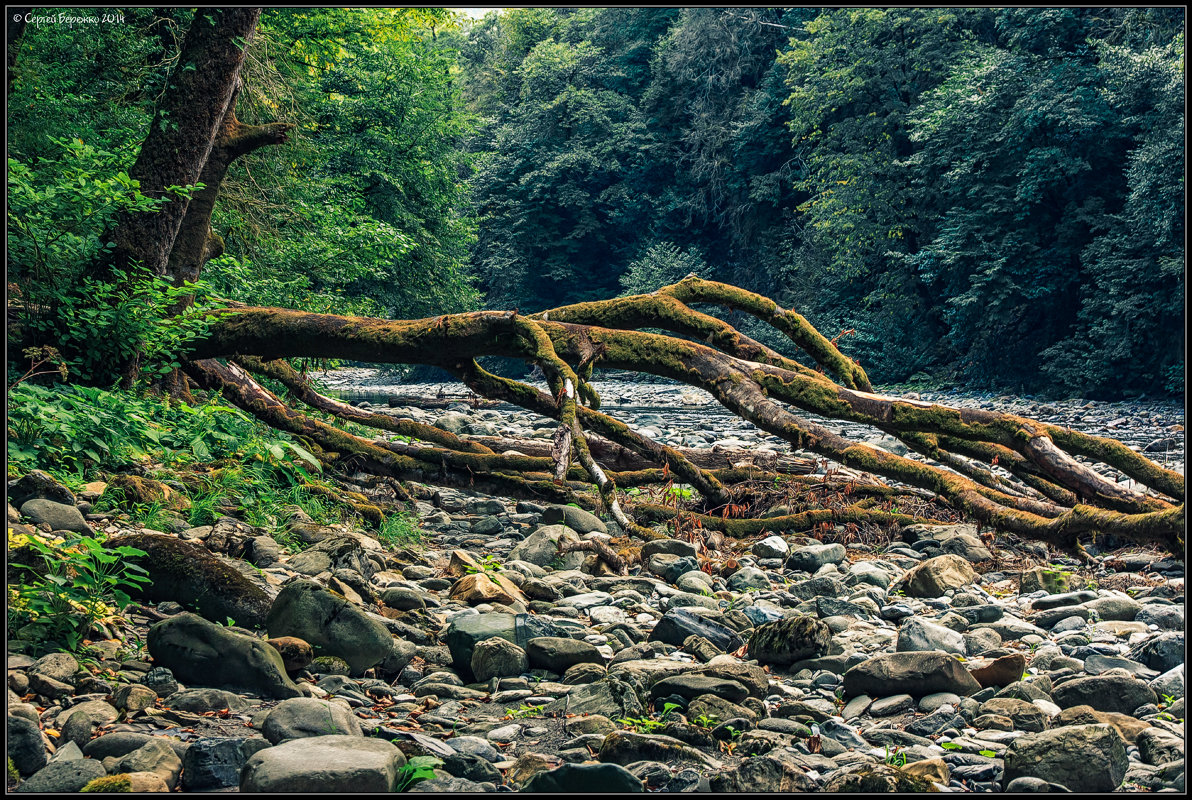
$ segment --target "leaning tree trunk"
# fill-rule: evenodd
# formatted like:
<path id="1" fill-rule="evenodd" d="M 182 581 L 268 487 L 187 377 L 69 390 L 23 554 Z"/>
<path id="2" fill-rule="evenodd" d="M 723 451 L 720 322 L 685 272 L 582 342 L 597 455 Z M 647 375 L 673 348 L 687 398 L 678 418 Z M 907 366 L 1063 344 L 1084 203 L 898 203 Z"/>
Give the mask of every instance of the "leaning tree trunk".
<path id="1" fill-rule="evenodd" d="M 1123 445 L 1010 414 L 946 407 L 872 393 L 866 373 L 798 315 L 746 290 L 690 277 L 651 294 L 555 309 L 528 317 L 512 312 L 476 312 L 408 322 L 346 317 L 267 308 L 234 308 L 214 314 L 209 337 L 194 349 L 192 371 L 265 420 L 305 437 L 333 462 L 343 461 L 394 477 L 481 485 L 551 500 L 572 496 L 580 505 L 605 507 L 630 532 L 649 534 L 637 521 L 684 514 L 689 524 L 737 535 L 812 527 L 824 523 L 906 523 L 916 518 L 895 510 L 888 498 L 899 493 L 933 497 L 955 510 L 942 515 L 939 503 L 929 506 L 928 517 L 954 519 L 957 511 L 995 528 L 1074 548 L 1081 533 L 1110 534 L 1176 549 L 1182 546 L 1184 476 L 1161 467 Z M 782 475 L 764 467 L 709 469 L 682 453 L 641 436 L 600 409 L 600 399 L 588 382 L 595 365 L 674 379 L 709 392 L 725 408 L 791 444 L 863 473 L 893 479 L 900 487 L 851 477 L 831 482 L 834 501 L 779 517 L 764 517 L 754 502 L 764 482 L 794 486 L 807 477 Z M 498 454 L 474 441 L 457 441 L 348 408 L 322 397 L 276 359 L 299 356 L 432 365 L 455 373 L 480 395 L 520 405 L 559 422 L 551 453 Z M 262 388 L 244 371 L 209 359 L 236 356 L 247 369 L 283 382 L 294 397 L 317 411 L 423 439 L 422 445 L 355 438 L 292 410 L 276 396 L 262 401 Z M 691 309 L 688 303 L 715 303 L 751 313 L 775 327 L 842 383 L 737 333 L 729 324 Z M 850 441 L 801 416 L 800 412 L 866 424 L 896 437 L 940 467 Z M 687 483 L 701 496 L 689 509 L 629 500 L 621 489 L 654 481 Z M 482 355 L 522 358 L 543 368 L 551 392 L 488 373 L 475 360 Z M 602 463 L 588 438 L 593 432 L 632 452 L 651 467 L 619 472 Z M 1142 492 L 1102 476 L 1078 458 L 1111 466 L 1144 487 Z M 687 338 L 641 332 L 646 327 L 670 330 Z"/>
<path id="2" fill-rule="evenodd" d="M 178 61 L 130 175 L 139 182 L 142 194 L 153 199 L 169 200 L 155 213 L 135 212 L 123 214 L 113 233 L 113 260 L 96 266 L 101 273 L 112 267 L 123 270 L 138 262 L 153 274 L 163 277 L 190 202 L 174 188 L 195 185 L 200 179 L 218 133 L 228 116 L 249 41 L 253 36 L 262 9 L 256 8 L 199 9 L 186 35 Z"/>

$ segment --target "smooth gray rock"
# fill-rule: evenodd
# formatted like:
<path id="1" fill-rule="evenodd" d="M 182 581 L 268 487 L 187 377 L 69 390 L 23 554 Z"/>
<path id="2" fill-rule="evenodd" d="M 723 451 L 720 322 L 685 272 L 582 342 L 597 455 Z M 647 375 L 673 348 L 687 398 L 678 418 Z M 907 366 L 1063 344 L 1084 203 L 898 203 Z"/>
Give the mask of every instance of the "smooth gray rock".
<path id="1" fill-rule="evenodd" d="M 542 567 L 549 567 L 565 570 L 579 569 L 585 559 L 585 553 L 578 551 L 563 554 L 559 554 L 559 543 L 567 544 L 578 542 L 580 538 L 577 532 L 564 525 L 544 525 L 536 530 L 511 550 L 508 559 L 524 561 Z"/>
<path id="2" fill-rule="evenodd" d="M 493 637 L 477 643 L 473 649 L 470 664 L 473 675 L 478 682 L 485 682 L 494 677 L 513 677 L 528 671 L 529 663 L 525 650 L 511 642 L 499 637 Z"/>
<path id="3" fill-rule="evenodd" d="M 563 525 L 582 535 L 592 532 L 608 533 L 607 525 L 595 515 L 578 507 L 563 505 L 551 505 L 544 510 L 540 521 L 542 525 L 548 526 L 555 525 Z"/>
<path id="4" fill-rule="evenodd" d="M 740 648 L 743 642 L 737 632 L 726 626 L 700 616 L 685 608 L 675 608 L 668 611 L 656 624 L 649 637 L 649 641 L 660 641 L 680 647 L 689 636 L 695 635 L 702 636 L 723 652 L 732 652 Z"/>
<path id="5" fill-rule="evenodd" d="M 69 760 L 57 761 L 50 763 L 22 783 L 16 790 L 22 793 L 76 793 L 92 780 L 107 775 L 106 771 L 101 763 L 93 760 L 80 758 Z"/>
<path id="6" fill-rule="evenodd" d="M 967 650 L 963 634 L 949 628 L 915 617 L 911 617 L 904 620 L 899 630 L 896 645 L 897 652 L 941 651 L 965 656 Z"/>
<path id="7" fill-rule="evenodd" d="M 148 636 L 148 649 L 156 664 L 166 667 L 179 679 L 188 684 L 253 692 L 273 698 L 297 697 L 302 693 L 287 676 L 280 653 L 263 641 L 247 635 L 235 633 L 193 614 L 184 613 L 158 623 L 150 628 Z"/>
<path id="8" fill-rule="evenodd" d="M 269 742 L 275 745 L 285 740 L 328 736 L 341 736 L 362 737 L 363 733 L 359 721 L 349 708 L 341 703 L 312 698 L 301 697 L 285 700 L 269 711 L 262 728 L 262 733 Z"/>
<path id="9" fill-rule="evenodd" d="M 54 531 L 63 530 L 87 535 L 91 535 L 93 531 L 77 507 L 44 499 L 34 499 L 26 501 L 20 508 L 20 513 L 37 524 L 47 523 Z"/>
<path id="10" fill-rule="evenodd" d="M 7 720 L 7 753 L 21 775 L 32 775 L 47 765 L 48 758 L 41 731 L 37 723 L 23 717 L 8 715 Z"/>
<path id="11" fill-rule="evenodd" d="M 566 764 L 560 767 L 535 774 L 521 788 L 521 792 L 566 794 L 577 793 L 590 793 L 598 789 L 601 794 L 611 794 L 644 792 L 643 783 L 628 770 L 617 764 Z"/>
<path id="12" fill-rule="evenodd" d="M 1080 705 L 1088 705 L 1097 710 L 1131 714 L 1140 706 L 1150 703 L 1156 703 L 1158 699 L 1154 691 L 1145 683 L 1132 677 L 1113 675 L 1101 675 L 1071 679 L 1055 687 L 1052 692 L 1052 697 L 1055 703 L 1063 709 Z"/>
<path id="13" fill-rule="evenodd" d="M 846 559 L 846 550 L 844 545 L 837 543 L 828 544 L 810 545 L 794 549 L 788 558 L 786 565 L 788 569 L 813 573 L 827 564 L 838 564 Z"/>
<path id="14" fill-rule="evenodd" d="M 1125 748 L 1119 735 L 1112 726 L 1105 724 L 1068 726 L 1038 733 L 1030 733 L 1011 741 L 1004 758 L 1003 786 L 1007 786 L 1018 777 L 1032 777 L 1059 783 L 1073 792 L 1103 793 L 1117 789 L 1125 775 L 1128 764 Z"/>
<path id="15" fill-rule="evenodd" d="M 442 638 L 451 655 L 452 663 L 457 672 L 466 679 L 472 680 L 471 659 L 476 643 L 496 636 L 524 648 L 530 639 L 545 636 L 568 637 L 567 630 L 545 619 L 529 614 L 489 613 L 461 616 L 452 620 Z"/>
<path id="16" fill-rule="evenodd" d="M 379 739 L 340 735 L 331 735 L 292 740 L 260 751 L 249 758 L 240 774 L 240 788 L 241 792 L 276 793 L 298 792 L 323 794 L 340 793 L 388 793 L 396 790 L 399 772 L 406 760 L 401 751 L 389 742 Z"/>
<path id="17" fill-rule="evenodd" d="M 525 652 L 532 667 L 541 668 L 560 674 L 576 664 L 583 663 L 604 664 L 604 658 L 593 644 L 579 640 L 562 637 L 537 637 L 527 640 Z"/>
<path id="18" fill-rule="evenodd" d="M 383 625 L 340 596 L 311 581 L 299 580 L 285 586 L 274 601 L 266 619 L 269 637 L 295 636 L 311 644 L 317 655 L 332 655 L 344 659 L 356 675 L 384 661 L 394 649 L 394 638 Z"/>
<path id="19" fill-rule="evenodd" d="M 844 673 L 843 683 L 846 696 L 865 694 L 872 696 L 886 696 L 892 693 L 905 693 L 918 696 L 940 692 L 950 692 L 963 696 L 973 694 L 981 689 L 979 684 L 955 657 L 939 651 L 882 654 L 858 664 Z"/>

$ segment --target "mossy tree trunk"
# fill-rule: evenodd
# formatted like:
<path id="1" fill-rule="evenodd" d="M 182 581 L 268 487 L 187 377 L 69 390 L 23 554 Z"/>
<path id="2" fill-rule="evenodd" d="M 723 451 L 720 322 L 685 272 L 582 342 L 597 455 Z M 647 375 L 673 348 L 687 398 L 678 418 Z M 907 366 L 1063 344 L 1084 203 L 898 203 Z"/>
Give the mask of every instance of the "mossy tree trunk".
<path id="1" fill-rule="evenodd" d="M 1115 441 L 1081 434 L 1026 418 L 991 411 L 952 408 L 873 393 L 866 374 L 800 316 L 752 292 L 692 277 L 651 294 L 565 307 L 530 316 L 509 312 L 477 312 L 406 321 L 343 317 L 269 308 L 235 308 L 216 313 L 209 337 L 194 350 L 196 360 L 254 354 L 244 366 L 283 382 L 298 400 L 322 412 L 422 440 L 425 444 L 370 442 L 358 437 L 352 446 L 389 474 L 458 483 L 461 472 L 518 493 L 573 497 L 611 510 L 628 530 L 642 530 L 632 518 L 655 519 L 663 512 L 657 504 L 627 502 L 620 488 L 655 481 L 689 484 L 699 496 L 685 509 L 671 509 L 704 527 L 738 535 L 812 527 L 827 522 L 905 523 L 915 518 L 891 508 L 889 493 L 932 496 L 954 510 L 992 527 L 1071 548 L 1081 533 L 1104 533 L 1176 549 L 1182 546 L 1184 479 Z M 851 482 L 856 502 L 776 517 L 740 516 L 757 493 L 758 479 L 790 481 L 772 468 L 714 469 L 638 434 L 600 408 L 600 399 L 588 381 L 595 365 L 673 379 L 706 391 L 725 408 L 791 444 L 868 476 Z M 327 400 L 276 359 L 302 356 L 438 366 L 457 375 L 481 396 L 507 401 L 558 421 L 559 429 L 551 454 L 500 455 L 481 444 Z M 691 308 L 688 302 L 721 304 L 768 321 L 807 357 L 842 382 L 740 334 L 727 323 Z M 873 426 L 941 465 L 934 465 L 849 440 L 802 416 L 801 412 Z M 487 373 L 475 360 L 482 356 L 516 357 L 542 367 L 551 391 Z M 633 453 L 647 468 L 615 471 L 588 440 L 594 433 Z M 1138 490 L 1104 477 L 1080 459 L 1110 466 L 1141 485 Z M 332 447 L 305 431 L 324 450 L 346 450 L 342 438 Z M 640 328 L 662 328 L 689 338 L 641 332 Z M 273 425 L 291 419 L 281 410 L 271 413 Z M 427 476 L 426 463 L 438 463 L 438 476 Z M 902 489 L 883 484 L 881 477 L 905 485 Z M 395 472 L 386 463 L 407 465 Z"/>

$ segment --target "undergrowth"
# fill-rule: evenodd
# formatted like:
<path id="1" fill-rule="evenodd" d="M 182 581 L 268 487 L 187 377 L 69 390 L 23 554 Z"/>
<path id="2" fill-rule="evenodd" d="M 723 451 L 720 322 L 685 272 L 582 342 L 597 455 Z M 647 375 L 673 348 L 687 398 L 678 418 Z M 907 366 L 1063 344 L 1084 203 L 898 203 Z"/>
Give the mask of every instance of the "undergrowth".
<path id="1" fill-rule="evenodd" d="M 120 511 L 132 521 L 154 530 L 214 524 L 221 516 L 230 515 L 268 531 L 290 551 L 301 549 L 301 541 L 285 529 L 294 508 L 301 509 L 316 525 L 352 521 L 352 509 L 310 489 L 311 485 L 336 489 L 323 478 L 321 464 L 298 438 L 270 428 L 216 397 L 196 404 L 135 393 L 71 385 L 43 386 L 23 382 L 9 391 L 8 443 L 9 477 L 40 468 L 76 492 L 89 481 L 105 480 L 118 473 L 132 473 L 167 484 L 180 498 L 171 503 L 129 498 L 112 488 L 104 492 L 94 510 Z M 389 514 L 377 537 L 391 545 L 417 544 L 421 538 L 416 520 L 404 512 Z"/>

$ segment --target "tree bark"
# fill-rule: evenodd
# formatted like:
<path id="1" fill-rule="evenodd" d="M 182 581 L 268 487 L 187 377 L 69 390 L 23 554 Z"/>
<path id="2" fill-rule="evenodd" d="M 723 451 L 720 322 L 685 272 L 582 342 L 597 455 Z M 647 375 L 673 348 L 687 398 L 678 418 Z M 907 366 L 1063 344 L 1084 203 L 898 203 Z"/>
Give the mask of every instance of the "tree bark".
<path id="1" fill-rule="evenodd" d="M 705 390 L 730 411 L 792 444 L 843 465 L 922 489 L 969 516 L 993 527 L 1072 547 L 1081 533 L 1107 533 L 1177 549 L 1182 543 L 1184 476 L 1159 466 L 1115 441 L 1076 433 L 1017 416 L 981 410 L 949 408 L 846 387 L 813 370 L 784 366 L 791 358 L 764 349 L 716 322 L 711 346 L 679 338 L 617 328 L 668 327 L 686 333 L 712 325 L 677 298 L 725 298 L 770 315 L 776 327 L 807 345 L 809 353 L 855 385 L 868 385 L 868 379 L 823 348 L 827 340 L 794 326 L 791 313 L 735 288 L 691 278 L 650 295 L 554 310 L 530 317 L 506 312 L 476 312 L 423 320 L 391 321 L 256 308 L 230 309 L 216 316 L 209 339 L 195 351 L 204 357 L 253 352 L 266 359 L 299 356 L 438 366 L 459 375 L 477 394 L 511 402 L 558 421 L 560 433 L 549 459 L 555 466 L 554 484 L 574 487 L 577 475 L 567 464 L 574 456 L 599 492 L 601 504 L 617 515 L 633 508 L 619 501 L 616 472 L 605 472 L 583 431 L 596 431 L 661 469 L 661 478 L 690 484 L 702 495 L 701 526 L 740 535 L 837 520 L 900 524 L 913 518 L 861 501 L 830 509 L 811 509 L 788 519 L 736 518 L 750 489 L 723 484 L 717 472 L 692 462 L 686 455 L 640 437 L 610 415 L 597 411 L 599 398 L 586 381 L 593 364 L 671 378 Z M 798 410 L 869 425 L 898 438 L 946 466 L 934 466 L 850 441 L 797 414 Z M 543 368 L 551 393 L 485 372 L 473 359 L 485 355 L 523 358 Z M 1127 489 L 1076 460 L 1091 454 L 1150 488 L 1148 492 Z M 989 471 L 977 459 L 990 452 L 1005 454 L 1011 473 L 1031 480 L 1015 485 Z M 543 476 L 544 459 L 528 457 L 519 465 Z M 661 512 L 646 505 L 641 512 L 654 519 Z M 457 463 L 459 456 L 439 454 L 443 463 Z M 583 316 L 587 324 L 556 321 Z M 639 528 L 628 516 L 624 528 Z"/>
<path id="2" fill-rule="evenodd" d="M 200 180 L 220 128 L 227 118 L 247 49 L 262 10 L 258 8 L 198 9 L 184 40 L 179 60 L 130 174 L 139 183 L 142 194 L 153 199 L 168 200 L 157 213 L 125 213 L 117 223 L 113 235 L 112 264 L 97 264 L 102 273 L 111 266 L 125 271 L 138 262 L 153 275 L 164 276 L 190 201 L 173 191 L 173 187 L 192 186 Z"/>

